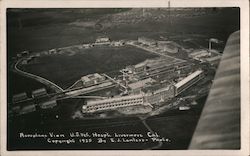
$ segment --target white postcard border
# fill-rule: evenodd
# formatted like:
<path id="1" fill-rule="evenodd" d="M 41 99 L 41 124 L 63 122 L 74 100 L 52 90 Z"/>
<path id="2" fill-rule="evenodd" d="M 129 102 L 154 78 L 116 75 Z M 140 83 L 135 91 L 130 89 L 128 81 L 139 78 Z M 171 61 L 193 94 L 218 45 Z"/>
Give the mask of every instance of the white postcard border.
<path id="1" fill-rule="evenodd" d="M 6 71 L 7 67 L 6 52 L 6 8 L 109 8 L 118 7 L 122 8 L 129 7 L 168 7 L 168 0 L 153 0 L 155 1 L 147 0 L 4 0 L 0 1 L 1 9 L 0 16 L 1 14 L 1 46 L 0 44 L 1 51 L 0 55 L 1 59 L 1 84 L 0 82 L 1 92 L 0 96 L 1 100 L 1 155 L 25 156 L 42 155 L 42 156 L 47 155 L 59 156 L 66 155 L 79 155 L 83 156 L 98 155 L 106 156 L 117 155 L 121 156 L 126 155 L 146 155 L 174 155 L 184 156 L 193 155 L 202 155 L 206 156 L 221 155 L 240 156 L 249 155 L 249 1 L 247 0 L 205 0 L 171 0 L 171 6 L 174 7 L 240 7 L 240 25 L 241 63 L 241 150 L 104 150 L 53 150 L 45 151 L 47 150 L 37 151 L 6 151 L 6 146 L 7 132 L 6 128 L 7 122 L 7 104 L 6 106 L 7 88 Z"/>

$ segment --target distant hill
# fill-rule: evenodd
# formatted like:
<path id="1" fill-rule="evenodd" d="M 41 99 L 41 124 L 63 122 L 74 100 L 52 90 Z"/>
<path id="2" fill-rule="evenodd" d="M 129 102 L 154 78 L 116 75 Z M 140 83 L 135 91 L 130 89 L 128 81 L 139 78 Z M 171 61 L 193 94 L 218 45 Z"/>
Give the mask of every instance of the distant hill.
<path id="1" fill-rule="evenodd" d="M 38 26 L 52 24 L 67 23 L 72 22 L 78 19 L 85 20 L 94 19 L 98 19 L 103 16 L 108 14 L 112 14 L 127 11 L 131 9 L 122 8 L 118 8 L 112 9 L 109 8 L 105 9 L 81 9 L 77 8 L 63 9 L 50 9 L 46 8 L 40 9 L 42 8 L 34 9 L 16 9 L 12 8 L 14 9 L 8 9 L 7 12 L 8 26 L 11 27 L 23 27 Z"/>

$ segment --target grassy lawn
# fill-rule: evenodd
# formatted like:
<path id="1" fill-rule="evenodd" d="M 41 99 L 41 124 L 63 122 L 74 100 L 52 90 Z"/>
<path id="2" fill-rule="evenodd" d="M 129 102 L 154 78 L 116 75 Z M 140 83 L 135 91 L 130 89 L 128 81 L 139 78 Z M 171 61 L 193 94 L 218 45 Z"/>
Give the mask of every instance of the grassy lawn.
<path id="1" fill-rule="evenodd" d="M 106 47 L 96 47 L 88 49 L 84 49 L 72 56 L 68 56 L 66 53 L 62 54 L 55 55 L 45 56 L 38 58 L 38 64 L 25 65 L 24 68 L 27 71 L 43 77 L 48 79 L 62 87 L 65 88 L 72 84 L 82 76 L 93 73 L 103 73 L 121 69 L 129 65 L 136 64 L 143 61 L 148 58 L 157 57 L 157 55 L 144 51 L 140 49 L 128 46 L 124 47 L 115 48 L 104 46 Z"/>

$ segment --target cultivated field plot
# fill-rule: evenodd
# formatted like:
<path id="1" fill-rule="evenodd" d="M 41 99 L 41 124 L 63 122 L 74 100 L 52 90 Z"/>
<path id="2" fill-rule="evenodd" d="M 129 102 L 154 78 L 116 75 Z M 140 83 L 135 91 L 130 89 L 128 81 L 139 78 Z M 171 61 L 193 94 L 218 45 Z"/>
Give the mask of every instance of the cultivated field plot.
<path id="1" fill-rule="evenodd" d="M 140 49 L 133 47 L 128 46 L 122 47 L 117 47 L 100 46 L 87 49 L 83 49 L 77 50 L 79 51 L 75 53 L 69 52 L 71 53 L 66 53 L 66 52 L 62 54 L 50 55 L 38 57 L 37 62 L 33 64 L 21 66 L 24 70 L 33 74 L 38 75 L 47 79 L 57 84 L 63 88 L 67 88 L 83 76 L 88 74 L 95 73 L 108 73 L 117 71 L 127 66 L 127 65 L 131 65 L 136 64 L 143 61 L 148 58 L 153 58 L 158 56 L 158 55 L 150 53 Z"/>

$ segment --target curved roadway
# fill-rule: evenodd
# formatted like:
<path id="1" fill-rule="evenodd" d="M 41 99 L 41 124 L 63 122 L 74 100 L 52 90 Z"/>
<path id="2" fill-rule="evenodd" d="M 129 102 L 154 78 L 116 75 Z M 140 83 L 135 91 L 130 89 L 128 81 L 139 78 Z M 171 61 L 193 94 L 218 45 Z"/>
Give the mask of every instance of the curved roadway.
<path id="1" fill-rule="evenodd" d="M 23 71 L 22 70 L 18 68 L 18 64 L 23 60 L 21 59 L 17 61 L 14 67 L 15 72 L 16 71 L 22 75 L 36 80 L 46 85 L 47 86 L 48 86 L 54 90 L 55 90 L 55 92 L 59 93 L 64 92 L 64 89 L 63 89 L 56 84 L 44 78 L 30 73 Z"/>

